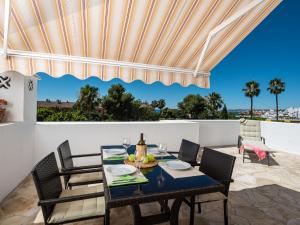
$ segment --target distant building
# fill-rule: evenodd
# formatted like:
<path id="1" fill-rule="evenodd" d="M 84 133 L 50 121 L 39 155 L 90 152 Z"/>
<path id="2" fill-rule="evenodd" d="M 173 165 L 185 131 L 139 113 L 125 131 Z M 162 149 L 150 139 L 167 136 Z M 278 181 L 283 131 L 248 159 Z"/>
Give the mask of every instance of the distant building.
<path id="1" fill-rule="evenodd" d="M 299 119 L 300 117 L 300 107 L 297 108 L 293 107 L 289 107 L 291 108 L 287 108 L 285 111 L 286 114 L 290 117 Z"/>
<path id="2" fill-rule="evenodd" d="M 57 100 L 59 101 L 52 101 L 46 100 L 48 101 L 38 101 L 37 103 L 37 107 L 40 108 L 51 108 L 68 109 L 72 109 L 73 105 L 74 107 L 75 102 L 64 102 Z"/>

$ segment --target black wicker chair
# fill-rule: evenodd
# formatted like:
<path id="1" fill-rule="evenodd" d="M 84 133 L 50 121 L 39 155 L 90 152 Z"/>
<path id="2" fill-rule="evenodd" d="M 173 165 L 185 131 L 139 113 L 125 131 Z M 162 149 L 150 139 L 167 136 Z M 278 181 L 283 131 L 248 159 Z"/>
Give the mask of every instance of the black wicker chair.
<path id="1" fill-rule="evenodd" d="M 193 166 L 194 166 L 198 165 L 197 161 L 197 157 L 200 146 L 200 145 L 185 139 L 182 139 L 182 140 L 179 152 L 175 152 L 169 151 L 167 152 L 173 154 L 178 154 L 178 159 L 189 163 Z"/>
<path id="2" fill-rule="evenodd" d="M 67 175 L 64 176 L 65 188 L 70 188 L 70 189 L 74 186 L 84 185 L 96 183 L 100 183 L 103 181 L 102 172 L 102 166 L 101 164 L 97 165 L 79 166 L 74 166 L 73 158 L 86 157 L 99 156 L 102 154 L 100 153 L 86 154 L 76 155 L 72 155 L 71 152 L 69 143 L 68 139 L 61 144 L 59 145 L 57 149 L 63 173 L 64 172 L 69 171 L 76 171 L 76 173 L 75 174 Z M 100 157 L 99 160 L 100 162 Z"/>
<path id="3" fill-rule="evenodd" d="M 222 183 L 225 188 L 223 192 L 217 192 L 208 194 L 198 195 L 188 199 L 185 199 L 185 203 L 191 208 L 190 215 L 190 225 L 194 225 L 194 216 L 195 204 L 199 205 L 198 206 L 198 212 L 201 213 L 201 203 L 211 202 L 218 201 L 223 201 L 224 211 L 224 221 L 225 225 L 228 225 L 228 210 L 227 205 L 230 183 L 233 182 L 232 175 L 236 157 L 217 151 L 210 149 L 205 147 L 202 156 L 199 170 L 214 179 Z"/>
<path id="4" fill-rule="evenodd" d="M 54 153 L 52 152 L 38 163 L 31 172 L 33 177 L 39 199 L 38 205 L 41 206 L 45 224 L 62 224 L 85 220 L 102 217 L 105 219 L 105 205 L 103 189 L 102 185 L 95 186 L 93 187 L 79 188 L 75 190 L 63 190 L 60 177 L 61 176 L 67 173 L 60 173 L 57 164 Z"/>

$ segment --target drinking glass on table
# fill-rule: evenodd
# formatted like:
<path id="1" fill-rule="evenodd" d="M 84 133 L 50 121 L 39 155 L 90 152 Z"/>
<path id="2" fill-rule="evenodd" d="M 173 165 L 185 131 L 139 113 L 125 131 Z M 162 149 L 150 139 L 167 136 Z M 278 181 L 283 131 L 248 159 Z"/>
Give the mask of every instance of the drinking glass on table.
<path id="1" fill-rule="evenodd" d="M 160 143 L 158 146 L 158 150 L 162 156 L 161 155 L 161 160 L 164 154 L 165 155 L 167 152 L 167 144 L 163 143 Z"/>
<path id="2" fill-rule="evenodd" d="M 138 164 L 138 170 L 139 174 L 141 174 L 140 167 L 141 169 L 141 164 L 144 160 L 146 156 L 144 151 L 140 151 L 136 150 L 135 153 L 135 162 L 139 163 Z"/>
<path id="3" fill-rule="evenodd" d="M 126 150 L 126 153 L 128 149 L 131 145 L 130 138 L 123 138 L 123 146 Z"/>

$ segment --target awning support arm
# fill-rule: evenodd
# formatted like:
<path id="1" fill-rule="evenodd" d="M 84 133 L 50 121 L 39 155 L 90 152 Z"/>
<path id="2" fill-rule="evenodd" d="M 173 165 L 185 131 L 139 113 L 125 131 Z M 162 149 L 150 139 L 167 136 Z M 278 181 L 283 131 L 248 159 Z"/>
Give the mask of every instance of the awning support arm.
<path id="1" fill-rule="evenodd" d="M 11 10 L 11 0 L 5 0 L 5 4 L 4 19 L 4 26 L 3 48 L 3 55 L 6 56 L 7 56 L 8 43 L 9 31 L 10 18 Z"/>
<path id="2" fill-rule="evenodd" d="M 53 54 L 49 53 L 35 52 L 16 50 L 11 49 L 7 49 L 7 56 L 20 57 L 38 59 L 43 59 L 56 61 L 75 62 L 91 64 L 103 65 L 108 66 L 112 66 L 128 68 L 147 70 L 159 72 L 179 73 L 193 75 L 194 70 L 190 69 L 175 67 L 171 67 L 158 65 L 138 63 L 132 62 L 112 60 L 86 57 L 66 55 Z M 196 74 L 199 76 L 209 76 L 211 73 L 200 71 Z M 4 50 L 0 50 L 0 54 L 4 54 Z"/>
<path id="3" fill-rule="evenodd" d="M 238 11 L 220 24 L 210 31 L 210 32 L 205 42 L 205 44 L 199 58 L 194 74 L 195 77 L 198 76 L 198 72 L 203 62 L 204 58 L 205 55 L 212 40 L 216 35 L 218 33 L 224 29 L 245 14 L 254 8 L 258 5 L 265 1 L 266 0 L 253 0 L 253 1 Z"/>

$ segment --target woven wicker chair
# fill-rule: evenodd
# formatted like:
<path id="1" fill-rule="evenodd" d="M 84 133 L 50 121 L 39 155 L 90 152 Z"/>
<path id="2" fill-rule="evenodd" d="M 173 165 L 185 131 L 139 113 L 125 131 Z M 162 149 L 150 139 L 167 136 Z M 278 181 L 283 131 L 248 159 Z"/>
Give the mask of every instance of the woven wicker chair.
<path id="1" fill-rule="evenodd" d="M 63 172 L 72 171 L 76 171 L 76 173 L 75 174 L 67 175 L 64 176 L 65 188 L 70 188 L 70 189 L 74 186 L 84 185 L 96 183 L 100 183 L 103 181 L 102 172 L 102 166 L 101 164 L 97 165 L 79 166 L 74 166 L 73 158 L 86 157 L 99 156 L 102 154 L 100 153 L 86 154 L 76 155 L 72 155 L 71 152 L 69 143 L 68 139 L 61 144 L 59 145 L 57 149 Z M 100 157 L 99 160 L 100 162 Z"/>
<path id="2" fill-rule="evenodd" d="M 202 156 L 199 170 L 214 179 L 222 183 L 225 187 L 224 192 L 218 192 L 207 194 L 198 195 L 188 199 L 185 199 L 185 203 L 191 208 L 190 215 L 190 225 L 194 225 L 194 216 L 195 204 L 199 205 L 198 206 L 198 212 L 201 213 L 201 203 L 204 203 L 218 201 L 223 201 L 224 211 L 224 219 L 225 225 L 228 225 L 228 210 L 227 205 L 230 183 L 233 182 L 232 178 L 232 174 L 235 162 L 236 157 L 216 151 L 205 147 Z"/>
<path id="3" fill-rule="evenodd" d="M 198 165 L 197 161 L 197 157 L 200 146 L 200 145 L 185 139 L 182 139 L 181 145 L 179 151 L 180 152 L 168 151 L 168 153 L 174 154 L 178 154 L 178 159 L 189 163 L 193 166 L 194 166 Z"/>
<path id="4" fill-rule="evenodd" d="M 38 163 L 31 172 L 33 177 L 39 199 L 38 205 L 41 206 L 45 224 L 61 224 L 68 223 L 102 217 L 105 219 L 105 205 L 103 189 L 102 185 L 91 187 L 81 188 L 74 190 L 63 190 L 60 177 L 67 174 L 65 173 L 60 173 L 57 164 L 54 153 L 52 152 Z"/>

